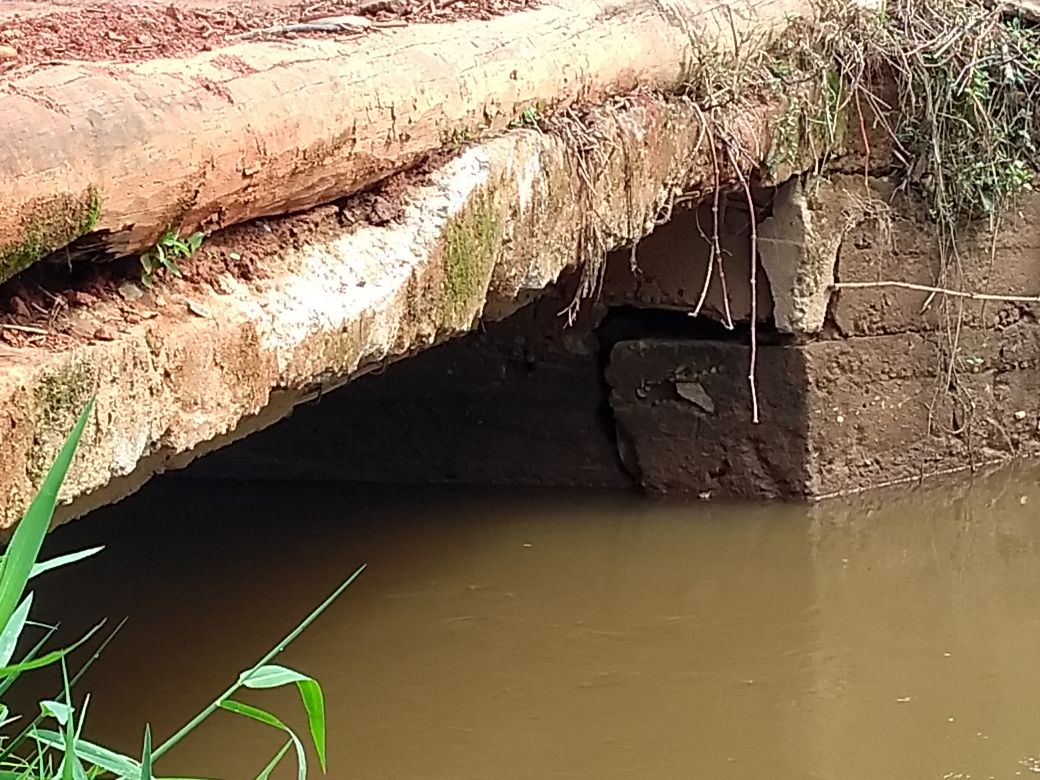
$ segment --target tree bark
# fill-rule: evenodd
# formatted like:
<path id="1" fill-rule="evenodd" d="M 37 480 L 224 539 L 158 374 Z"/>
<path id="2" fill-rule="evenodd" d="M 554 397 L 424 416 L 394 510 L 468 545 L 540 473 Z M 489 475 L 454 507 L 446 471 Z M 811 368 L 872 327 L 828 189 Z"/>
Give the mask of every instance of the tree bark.
<path id="1" fill-rule="evenodd" d="M 471 21 L 373 31 L 360 40 L 304 39 L 237 44 L 183 60 L 157 60 L 133 64 L 85 63 L 48 64 L 14 74 L 0 89 L 0 178 L 5 184 L 0 206 L 0 282 L 80 235 L 93 234 L 107 253 L 123 255 L 144 251 L 167 229 L 209 231 L 253 218 L 302 210 L 355 192 L 415 162 L 425 153 L 483 132 L 503 130 L 528 107 L 600 99 L 640 88 L 671 90 L 682 84 L 705 51 L 757 45 L 809 11 L 808 0 L 577 0 L 483 22 Z"/>

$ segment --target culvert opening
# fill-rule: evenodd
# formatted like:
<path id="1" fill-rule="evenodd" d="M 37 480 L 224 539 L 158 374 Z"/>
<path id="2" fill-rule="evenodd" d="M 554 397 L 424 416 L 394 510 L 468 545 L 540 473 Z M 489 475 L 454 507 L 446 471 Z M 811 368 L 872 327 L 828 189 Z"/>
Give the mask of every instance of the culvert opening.
<path id="1" fill-rule="evenodd" d="M 651 483 L 633 452 L 629 434 L 619 424 L 612 404 L 642 379 L 630 369 L 611 369 L 611 353 L 620 342 L 675 342 L 698 350 L 705 344 L 724 365 L 725 392 L 739 399 L 740 415 L 748 410 L 746 349 L 750 339 L 749 214 L 738 205 L 721 211 L 718 247 L 700 229 L 712 206 L 674 209 L 672 219 L 638 244 L 638 266 L 633 272 L 629 249 L 607 255 L 601 296 L 584 302 L 577 320 L 568 326 L 565 314 L 579 280 L 576 274 L 561 280 L 541 297 L 501 321 L 482 323 L 475 333 L 399 361 L 297 407 L 290 418 L 200 460 L 188 471 L 191 476 L 373 483 L 481 484 L 624 488 Z M 683 365 L 675 363 L 663 378 L 647 374 L 643 401 L 712 417 L 716 404 L 701 400 Z M 771 321 L 769 280 L 758 273 L 759 322 L 755 338 L 763 345 L 784 343 Z M 696 464 L 705 476 L 690 480 L 691 484 L 716 483 L 730 472 L 722 445 L 707 448 L 704 441 L 690 443 L 715 461 Z M 723 247 L 729 286 L 723 288 L 708 259 Z M 690 296 L 704 298 L 700 316 L 690 316 Z M 667 485 L 668 492 L 703 492 L 680 485 Z"/>
<path id="2" fill-rule="evenodd" d="M 292 479 L 346 482 L 538 485 L 559 487 L 626 488 L 633 484 L 618 460 L 594 316 L 585 316 L 569 328 L 561 314 L 569 299 L 562 291 L 529 304 L 503 321 L 487 324 L 467 336 L 400 361 L 297 407 L 288 419 L 198 461 L 187 472 L 194 477 Z"/>

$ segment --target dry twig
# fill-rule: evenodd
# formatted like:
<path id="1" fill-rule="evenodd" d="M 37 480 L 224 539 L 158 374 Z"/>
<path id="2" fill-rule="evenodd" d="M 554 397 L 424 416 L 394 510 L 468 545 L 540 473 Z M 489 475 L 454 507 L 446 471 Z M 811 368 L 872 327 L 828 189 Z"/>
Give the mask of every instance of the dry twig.
<path id="1" fill-rule="evenodd" d="M 983 301 L 998 301 L 1020 303 L 1040 303 L 1040 296 L 1027 296 L 1004 294 L 991 294 L 892 280 L 883 280 L 867 282 L 835 282 L 831 288 L 837 290 L 846 289 L 897 288 L 929 293 L 935 295 Z"/>

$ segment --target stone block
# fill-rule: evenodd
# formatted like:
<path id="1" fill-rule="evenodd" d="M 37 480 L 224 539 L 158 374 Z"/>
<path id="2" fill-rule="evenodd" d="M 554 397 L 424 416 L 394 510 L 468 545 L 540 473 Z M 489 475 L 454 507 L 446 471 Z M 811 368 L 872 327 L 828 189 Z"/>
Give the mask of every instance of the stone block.
<path id="1" fill-rule="evenodd" d="M 735 342 L 651 339 L 623 341 L 614 346 L 607 371 L 612 407 L 626 466 L 650 492 L 702 494 L 747 498 L 814 496 L 855 491 L 974 465 L 998 458 L 1040 451 L 1040 404 L 1035 393 L 1040 381 L 1040 328 L 1022 323 L 1001 333 L 966 330 L 961 333 L 962 347 L 977 357 L 978 363 L 959 363 L 948 393 L 938 333 L 909 333 L 846 339 L 821 339 L 807 343 L 759 344 L 756 372 L 761 422 L 752 424 L 748 385 L 749 347 Z"/>
<path id="2" fill-rule="evenodd" d="M 761 424 L 753 424 L 747 375 L 750 350 L 746 345 L 726 342 L 644 340 L 619 342 L 612 350 L 607 376 L 611 389 L 611 405 L 618 430 L 618 439 L 628 467 L 648 491 L 662 493 L 773 497 L 811 494 L 812 490 L 809 467 L 803 354 L 798 348 L 770 347 L 761 350 L 758 373 Z"/>
<path id="3" fill-rule="evenodd" d="M 800 178 L 795 178 L 778 188 L 773 199 L 772 215 L 758 225 L 758 250 L 761 263 L 769 279 L 773 297 L 774 320 L 778 331 L 794 334 L 814 334 L 821 331 L 825 322 L 837 258 L 845 224 L 856 217 L 849 214 L 851 203 L 846 199 L 832 197 L 816 197 L 815 209 L 807 197 Z M 828 180 L 819 180 L 816 186 L 829 190 Z"/>

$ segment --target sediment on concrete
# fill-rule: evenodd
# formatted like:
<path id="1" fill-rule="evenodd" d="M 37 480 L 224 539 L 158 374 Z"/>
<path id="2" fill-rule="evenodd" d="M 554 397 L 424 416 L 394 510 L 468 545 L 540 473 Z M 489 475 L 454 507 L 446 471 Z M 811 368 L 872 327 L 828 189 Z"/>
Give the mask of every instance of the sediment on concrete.
<path id="1" fill-rule="evenodd" d="M 68 339 L 52 348 L 0 346 L 0 406 L 7 420 L 0 441 L 0 520 L 7 526 L 17 519 L 84 402 L 96 394 L 96 409 L 61 495 L 63 503 L 78 499 L 66 516 L 118 499 L 158 472 L 177 466 L 287 415 L 295 403 L 368 370 L 470 330 L 478 320 L 504 317 L 580 263 L 591 220 L 606 250 L 631 243 L 651 231 L 671 200 L 682 191 L 708 192 L 717 184 L 717 172 L 699 109 L 684 99 L 664 100 L 644 95 L 593 110 L 581 121 L 602 143 L 604 152 L 578 164 L 574 149 L 555 135 L 520 129 L 463 151 L 408 197 L 401 223 L 334 230 L 273 247 L 264 261 L 264 274 L 250 282 L 226 272 L 204 285 L 169 279 L 137 300 L 102 300 L 69 313 L 60 323 Z M 767 156 L 774 119 L 785 111 L 780 101 L 725 117 L 731 135 Z M 235 252 L 233 229 L 212 241 L 207 252 Z M 585 181 L 591 165 L 598 186 L 590 194 Z M 745 160 L 749 170 L 763 161 Z"/>

